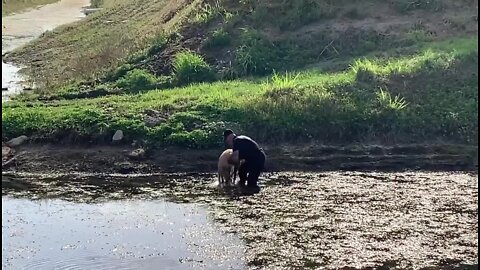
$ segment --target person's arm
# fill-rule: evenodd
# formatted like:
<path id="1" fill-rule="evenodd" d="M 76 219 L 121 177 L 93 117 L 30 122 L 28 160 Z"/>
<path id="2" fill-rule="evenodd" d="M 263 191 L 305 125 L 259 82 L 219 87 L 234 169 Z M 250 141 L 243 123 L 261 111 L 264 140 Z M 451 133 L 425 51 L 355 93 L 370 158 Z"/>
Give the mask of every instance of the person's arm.
<path id="1" fill-rule="evenodd" d="M 235 150 L 237 151 L 234 151 L 232 155 L 229 157 L 228 162 L 231 164 L 235 165 L 239 165 L 240 162 L 239 157 L 239 150 Z"/>
<path id="2" fill-rule="evenodd" d="M 238 166 L 240 161 L 240 157 L 239 146 L 237 141 L 234 141 L 233 144 L 232 150 L 233 152 L 229 159 L 228 160 L 229 163 L 233 165 Z"/>

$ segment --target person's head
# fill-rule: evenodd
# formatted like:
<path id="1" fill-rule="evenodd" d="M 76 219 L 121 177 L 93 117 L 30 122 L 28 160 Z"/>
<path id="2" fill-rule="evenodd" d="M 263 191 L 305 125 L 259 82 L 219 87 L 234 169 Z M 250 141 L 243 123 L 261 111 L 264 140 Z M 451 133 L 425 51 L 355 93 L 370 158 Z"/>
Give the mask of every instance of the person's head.
<path id="1" fill-rule="evenodd" d="M 225 130 L 223 134 L 224 140 L 224 141 L 229 147 L 233 147 L 233 141 L 235 137 L 236 136 L 232 130 L 228 129 L 226 130 Z"/>

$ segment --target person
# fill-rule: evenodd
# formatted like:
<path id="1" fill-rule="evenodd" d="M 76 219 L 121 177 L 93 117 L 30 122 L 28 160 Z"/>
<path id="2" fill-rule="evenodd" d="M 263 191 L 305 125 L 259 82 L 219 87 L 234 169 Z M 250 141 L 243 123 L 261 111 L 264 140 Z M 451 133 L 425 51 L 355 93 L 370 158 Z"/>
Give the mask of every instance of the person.
<path id="1" fill-rule="evenodd" d="M 223 134 L 225 143 L 234 151 L 228 161 L 231 164 L 239 166 L 238 173 L 240 179 L 239 183 L 240 187 L 245 187 L 245 182 L 247 182 L 246 190 L 253 193 L 257 193 L 261 190 L 258 185 L 258 179 L 264 168 L 266 157 L 264 150 L 253 140 L 250 137 L 242 135 L 237 136 L 231 129 L 226 129 Z M 240 164 L 242 160 L 243 164 Z"/>

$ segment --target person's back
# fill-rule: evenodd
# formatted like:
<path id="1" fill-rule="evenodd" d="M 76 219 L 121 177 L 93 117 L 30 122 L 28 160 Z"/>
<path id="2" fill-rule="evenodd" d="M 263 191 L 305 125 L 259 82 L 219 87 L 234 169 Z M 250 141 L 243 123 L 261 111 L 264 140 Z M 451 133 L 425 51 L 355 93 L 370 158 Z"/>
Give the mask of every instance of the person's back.
<path id="1" fill-rule="evenodd" d="M 259 177 L 264 168 L 266 157 L 264 152 L 254 140 L 247 136 L 242 135 L 236 136 L 232 130 L 225 130 L 223 135 L 224 139 L 228 146 L 233 148 L 233 153 L 229 161 L 231 164 L 239 164 L 243 159 L 243 164 L 239 168 L 238 174 L 240 178 L 239 185 L 244 186 L 246 181 L 250 193 L 256 193 L 260 191 L 260 189 L 257 183 Z"/>
<path id="2" fill-rule="evenodd" d="M 249 137 L 244 135 L 239 135 L 234 138 L 233 143 L 233 151 L 235 151 L 239 150 L 239 159 L 254 160 L 262 157 L 264 154 L 263 150 L 259 147 L 257 143 Z"/>

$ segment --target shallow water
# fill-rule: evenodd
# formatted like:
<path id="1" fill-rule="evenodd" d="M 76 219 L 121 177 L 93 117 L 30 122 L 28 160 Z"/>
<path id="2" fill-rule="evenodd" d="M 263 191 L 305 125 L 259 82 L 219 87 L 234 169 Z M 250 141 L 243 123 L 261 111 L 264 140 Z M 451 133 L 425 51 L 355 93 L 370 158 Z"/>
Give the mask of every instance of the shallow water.
<path id="1" fill-rule="evenodd" d="M 18 199 L 2 195 L 2 269 L 193 269 L 244 269 L 244 255 L 243 244 L 235 235 L 222 233 L 220 229 L 212 223 L 205 209 L 195 204 L 179 204 L 162 200 L 122 200 L 91 204 L 69 202 L 58 199 L 50 199 L 42 200 Z"/>
<path id="2" fill-rule="evenodd" d="M 39 8 L 29 10 L 23 13 L 14 14 L 6 17 L 2 17 L 2 55 L 7 52 L 24 45 L 38 37 L 47 30 L 52 30 L 58 26 L 76 21 L 85 17 L 82 8 L 88 6 L 90 2 L 89 0 L 62 0 L 56 3 L 45 5 Z M 2 102 L 7 101 L 9 97 L 22 91 L 23 90 L 25 78 L 18 74 L 20 67 L 2 61 L 2 88 L 8 88 L 8 91 L 2 91 Z"/>
<path id="3" fill-rule="evenodd" d="M 216 179 L 214 174 L 169 174 L 126 176 L 110 175 L 28 175 L 2 174 L 2 195 L 20 198 L 59 198 L 74 202 L 119 202 L 144 200 L 149 203 L 160 198 L 203 205 L 209 206 L 209 213 L 216 223 L 204 227 L 197 233 L 207 235 L 206 239 L 220 239 L 210 232 L 218 230 L 217 225 L 245 241 L 244 260 L 249 269 L 343 269 L 478 269 L 478 174 L 462 172 L 340 172 L 316 173 L 306 172 L 285 172 L 264 174 L 260 180 L 261 192 L 253 196 L 246 196 L 230 189 L 220 189 L 213 184 Z M 228 250 L 233 248 L 230 242 L 222 242 L 218 250 Z M 149 269 L 139 265 L 137 269 Z"/>

